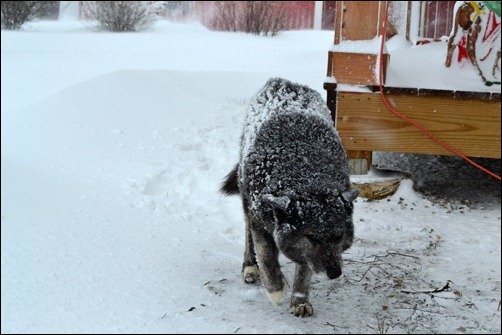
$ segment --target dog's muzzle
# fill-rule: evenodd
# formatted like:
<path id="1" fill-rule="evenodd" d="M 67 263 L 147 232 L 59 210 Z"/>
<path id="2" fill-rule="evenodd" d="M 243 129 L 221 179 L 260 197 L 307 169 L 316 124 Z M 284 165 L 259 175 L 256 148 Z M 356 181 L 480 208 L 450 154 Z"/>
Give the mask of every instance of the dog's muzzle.
<path id="1" fill-rule="evenodd" d="M 340 277 L 342 273 L 341 268 L 335 267 L 326 267 L 326 273 L 329 279 L 334 279 Z"/>

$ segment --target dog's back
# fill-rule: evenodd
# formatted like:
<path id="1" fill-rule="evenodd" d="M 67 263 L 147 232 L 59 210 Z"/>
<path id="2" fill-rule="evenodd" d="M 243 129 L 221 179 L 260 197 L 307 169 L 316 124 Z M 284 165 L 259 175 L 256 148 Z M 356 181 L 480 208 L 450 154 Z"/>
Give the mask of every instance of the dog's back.
<path id="1" fill-rule="evenodd" d="M 267 121 L 282 115 L 302 113 L 304 115 L 310 115 L 321 118 L 328 125 L 332 125 L 331 115 L 319 93 L 306 86 L 293 83 L 287 80 L 280 78 L 273 78 L 268 80 L 264 87 L 257 93 L 251 102 L 246 115 L 246 121 L 243 133 L 241 145 L 241 160 L 247 156 L 250 148 L 263 125 Z"/>
<path id="2" fill-rule="evenodd" d="M 293 83 L 280 78 L 273 78 L 268 81 L 264 87 L 254 98 L 248 110 L 246 123 L 242 136 L 239 176 L 240 189 L 247 195 L 258 197 L 262 193 L 278 195 L 293 190 L 298 193 L 303 192 L 310 192 L 315 189 L 326 188 L 347 189 L 350 185 L 347 168 L 346 155 L 335 129 L 328 109 L 319 93 L 306 86 Z"/>

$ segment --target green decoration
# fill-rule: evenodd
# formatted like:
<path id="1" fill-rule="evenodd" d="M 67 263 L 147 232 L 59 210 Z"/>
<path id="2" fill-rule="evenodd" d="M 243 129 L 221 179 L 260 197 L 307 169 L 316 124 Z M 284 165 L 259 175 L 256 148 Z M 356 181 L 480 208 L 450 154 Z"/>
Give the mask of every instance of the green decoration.
<path id="1" fill-rule="evenodd" d="M 488 9 L 492 11 L 499 17 L 501 16 L 501 2 L 499 1 L 481 1 Z"/>

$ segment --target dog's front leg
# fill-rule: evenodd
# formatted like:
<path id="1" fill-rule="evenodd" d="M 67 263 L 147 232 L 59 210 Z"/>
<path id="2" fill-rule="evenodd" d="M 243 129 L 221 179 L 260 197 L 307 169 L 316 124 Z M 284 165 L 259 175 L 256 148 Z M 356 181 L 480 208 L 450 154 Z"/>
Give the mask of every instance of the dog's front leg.
<path id="1" fill-rule="evenodd" d="M 294 315 L 300 317 L 305 317 L 313 315 L 313 308 L 309 300 L 309 294 L 312 272 L 312 271 L 307 264 L 296 264 L 295 274 L 294 281 L 292 297 L 291 296 L 290 312 Z"/>
<path id="2" fill-rule="evenodd" d="M 265 288 L 268 297 L 271 302 L 276 305 L 281 303 L 284 299 L 287 291 L 283 275 L 280 269 L 279 259 L 278 261 L 279 252 L 274 240 L 270 234 L 263 230 L 257 230 L 251 229 L 252 234 L 261 280 Z"/>

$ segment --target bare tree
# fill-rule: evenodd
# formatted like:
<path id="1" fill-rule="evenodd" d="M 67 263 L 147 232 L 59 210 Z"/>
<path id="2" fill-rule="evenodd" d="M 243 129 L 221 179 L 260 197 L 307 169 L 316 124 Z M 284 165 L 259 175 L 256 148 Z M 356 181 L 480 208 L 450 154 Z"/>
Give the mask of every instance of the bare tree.
<path id="1" fill-rule="evenodd" d="M 243 22 L 243 27 L 245 32 L 252 33 L 257 35 L 264 34 L 266 37 L 269 33 L 274 36 L 285 27 L 285 6 L 279 1 L 246 1 L 245 6 Z"/>
<path id="2" fill-rule="evenodd" d="M 91 16 L 99 22 L 101 28 L 104 30 L 116 32 L 128 32 L 145 30 L 151 26 L 155 20 L 155 16 L 146 2 L 140 1 L 86 1 L 87 8 Z"/>
<path id="3" fill-rule="evenodd" d="M 279 1 L 220 1 L 215 3 L 217 10 L 217 20 L 223 29 L 229 31 L 236 31 L 241 30 L 248 33 L 267 36 L 269 35 L 274 36 L 284 29 L 286 21 L 285 6 Z"/>
<path id="4" fill-rule="evenodd" d="M 1 1 L 1 29 L 15 30 L 19 29 L 23 24 L 34 19 L 37 15 L 44 11 L 47 5 L 52 2 L 48 1 Z"/>
<path id="5" fill-rule="evenodd" d="M 217 11 L 218 15 L 216 19 L 217 19 L 219 24 L 224 30 L 229 31 L 233 31 L 233 32 L 237 31 L 237 12 L 236 14 L 237 1 L 216 1 L 215 4 Z"/>
<path id="6" fill-rule="evenodd" d="M 285 29 L 287 16 L 286 15 L 286 7 L 279 1 L 271 1 L 273 2 L 263 1 L 268 3 L 271 8 L 268 12 L 269 14 L 265 21 L 267 24 L 263 30 L 266 37 L 269 33 L 273 36 L 275 36 L 281 31 Z"/>

